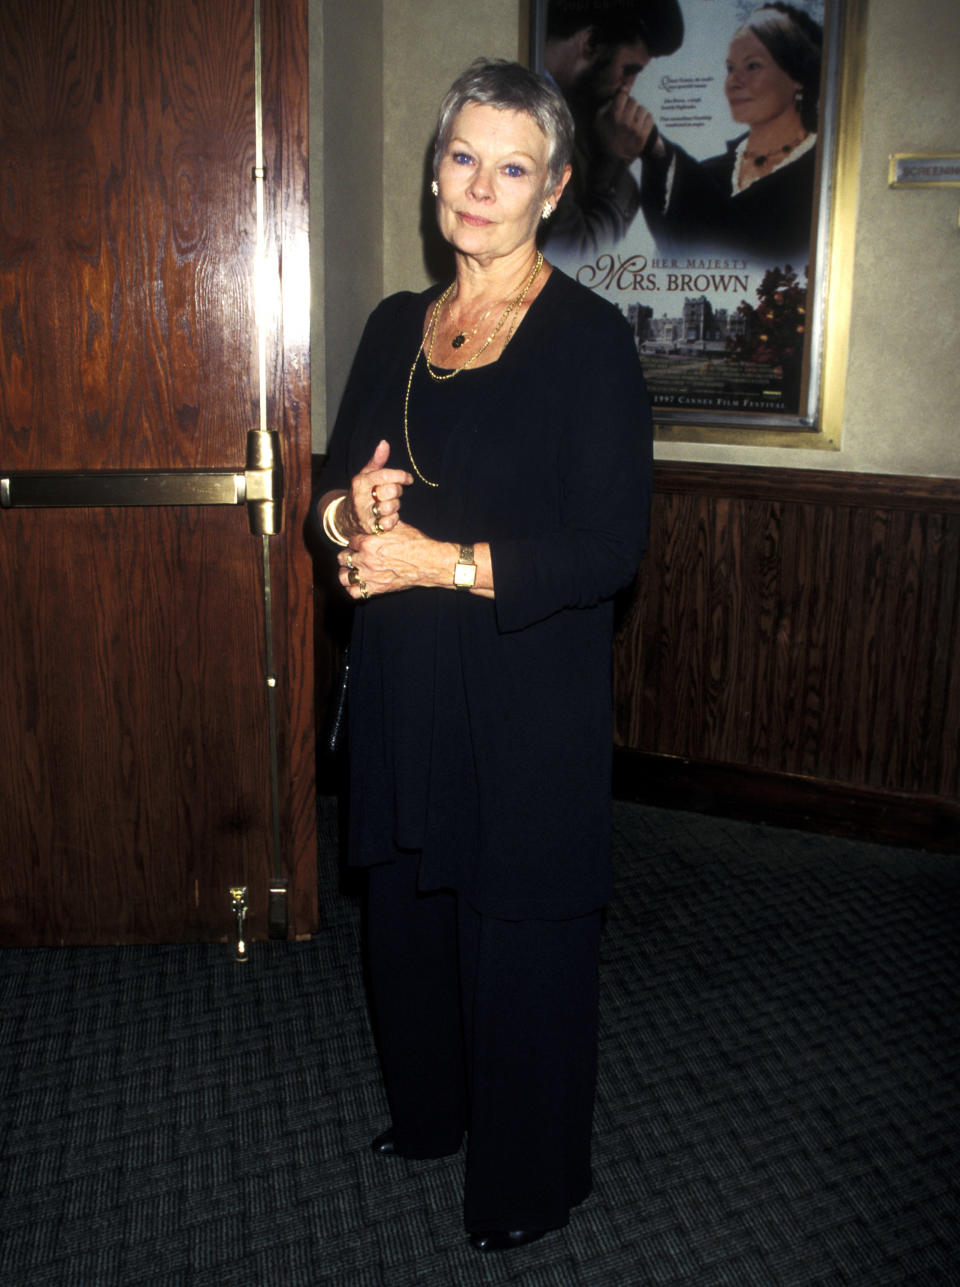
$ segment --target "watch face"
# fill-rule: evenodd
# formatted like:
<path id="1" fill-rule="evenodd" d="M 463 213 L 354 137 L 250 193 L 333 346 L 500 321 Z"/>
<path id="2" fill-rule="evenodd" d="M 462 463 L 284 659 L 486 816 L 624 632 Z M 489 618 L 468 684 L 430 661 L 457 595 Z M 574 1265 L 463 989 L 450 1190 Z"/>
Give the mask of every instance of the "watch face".
<path id="1" fill-rule="evenodd" d="M 454 585 L 459 588 L 472 588 L 475 582 L 476 572 L 476 565 L 459 563 L 455 566 L 454 579 Z"/>

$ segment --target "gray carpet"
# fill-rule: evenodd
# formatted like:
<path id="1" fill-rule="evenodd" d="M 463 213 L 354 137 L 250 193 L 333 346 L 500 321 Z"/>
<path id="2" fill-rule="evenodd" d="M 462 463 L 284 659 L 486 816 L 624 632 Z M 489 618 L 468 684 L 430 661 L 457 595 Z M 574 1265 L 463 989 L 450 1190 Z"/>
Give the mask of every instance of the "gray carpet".
<path id="1" fill-rule="evenodd" d="M 625 804 L 615 806 L 618 891 L 604 939 L 601 1076 L 597 1107 L 594 1191 L 567 1229 L 504 1257 L 480 1257 L 467 1246 L 459 1218 L 463 1157 L 420 1163 L 374 1158 L 366 1144 L 387 1122 L 362 992 L 357 900 L 340 889 L 335 852 L 335 810 L 323 801 L 322 932 L 308 944 L 255 944 L 244 967 L 222 946 L 0 951 L 0 1200 L 0 1273 L 15 1287 L 330 1285 L 384 1287 L 484 1283 L 770 1287 L 960 1283 L 958 1017 L 960 989 L 960 860 Z"/>

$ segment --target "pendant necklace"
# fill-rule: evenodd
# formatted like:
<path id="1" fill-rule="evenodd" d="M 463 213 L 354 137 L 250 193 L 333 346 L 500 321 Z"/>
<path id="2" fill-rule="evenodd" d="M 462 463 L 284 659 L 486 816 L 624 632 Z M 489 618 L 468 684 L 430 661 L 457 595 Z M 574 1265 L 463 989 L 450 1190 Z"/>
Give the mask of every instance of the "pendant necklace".
<path id="1" fill-rule="evenodd" d="M 489 314 L 493 306 L 492 304 L 484 313 L 476 324 L 468 334 L 465 334 L 463 330 L 458 331 L 451 341 L 452 347 L 458 349 L 475 337 L 480 327 Z M 447 308 L 449 314 L 450 308 L 448 303 Z"/>
<path id="2" fill-rule="evenodd" d="M 451 284 L 439 299 L 434 308 L 428 328 L 430 339 L 426 354 L 426 363 L 428 372 L 435 381 L 442 382 L 453 378 L 461 372 L 473 366 L 498 335 L 509 318 L 519 310 L 542 267 L 544 261 L 542 253 L 538 252 L 534 266 L 519 295 L 509 302 L 488 337 L 476 352 L 460 366 L 443 374 L 438 374 L 434 368 L 433 357 L 439 326 L 440 309 L 453 290 L 455 283 Z M 416 357 L 423 349 L 423 341 Z"/>
<path id="3" fill-rule="evenodd" d="M 424 349 L 426 337 L 421 341 L 410 370 L 404 399 L 403 416 L 404 439 L 409 460 L 416 476 L 429 487 L 436 488 L 440 485 L 424 476 L 417 465 L 411 447 L 409 428 L 409 403 L 413 380 L 420 355 L 424 353 L 427 372 L 435 382 L 439 383 L 452 379 L 472 366 L 495 339 L 511 315 L 516 315 L 504 345 L 512 338 L 521 306 L 541 269 L 544 261 L 542 253 L 538 252 L 534 266 L 519 295 L 510 301 L 488 337 L 475 354 L 460 366 L 446 373 L 438 374 L 433 365 L 433 355 L 437 335 L 440 311 L 457 283 L 452 282 L 439 298 L 434 306 L 427 329 L 430 339 L 428 347 Z"/>
<path id="4" fill-rule="evenodd" d="M 771 158 L 776 158 L 782 155 L 787 155 L 803 142 L 808 135 L 804 134 L 799 138 L 777 149 L 763 153 L 753 153 L 744 149 L 743 155 L 744 159 L 752 161 L 757 169 L 766 165 Z"/>

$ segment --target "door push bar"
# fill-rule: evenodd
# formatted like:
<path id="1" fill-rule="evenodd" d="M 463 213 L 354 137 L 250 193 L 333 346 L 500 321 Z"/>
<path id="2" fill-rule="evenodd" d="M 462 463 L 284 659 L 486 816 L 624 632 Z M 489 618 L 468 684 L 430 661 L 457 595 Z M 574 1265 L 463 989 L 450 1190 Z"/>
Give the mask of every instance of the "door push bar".
<path id="1" fill-rule="evenodd" d="M 246 465 L 244 471 L 212 470 L 163 472 L 109 471 L 90 473 L 51 472 L 15 473 L 0 477 L 0 509 L 27 508 L 206 505 L 246 505 L 251 532 L 255 535 L 275 535 L 281 531 L 284 480 L 278 433 L 252 429 L 247 434 Z"/>

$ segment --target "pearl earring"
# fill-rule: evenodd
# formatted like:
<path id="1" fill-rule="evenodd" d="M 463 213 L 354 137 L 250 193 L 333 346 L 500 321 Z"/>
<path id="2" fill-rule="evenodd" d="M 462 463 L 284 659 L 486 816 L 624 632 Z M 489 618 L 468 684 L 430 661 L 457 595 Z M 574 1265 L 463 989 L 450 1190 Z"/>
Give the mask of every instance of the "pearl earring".
<path id="1" fill-rule="evenodd" d="M 542 213 L 542 219 L 547 220 L 550 218 L 553 212 L 553 207 L 548 200 L 544 205 Z"/>
<path id="2" fill-rule="evenodd" d="M 439 188 L 438 183 L 436 179 L 434 179 L 431 184 L 431 191 L 434 197 L 439 197 Z"/>

